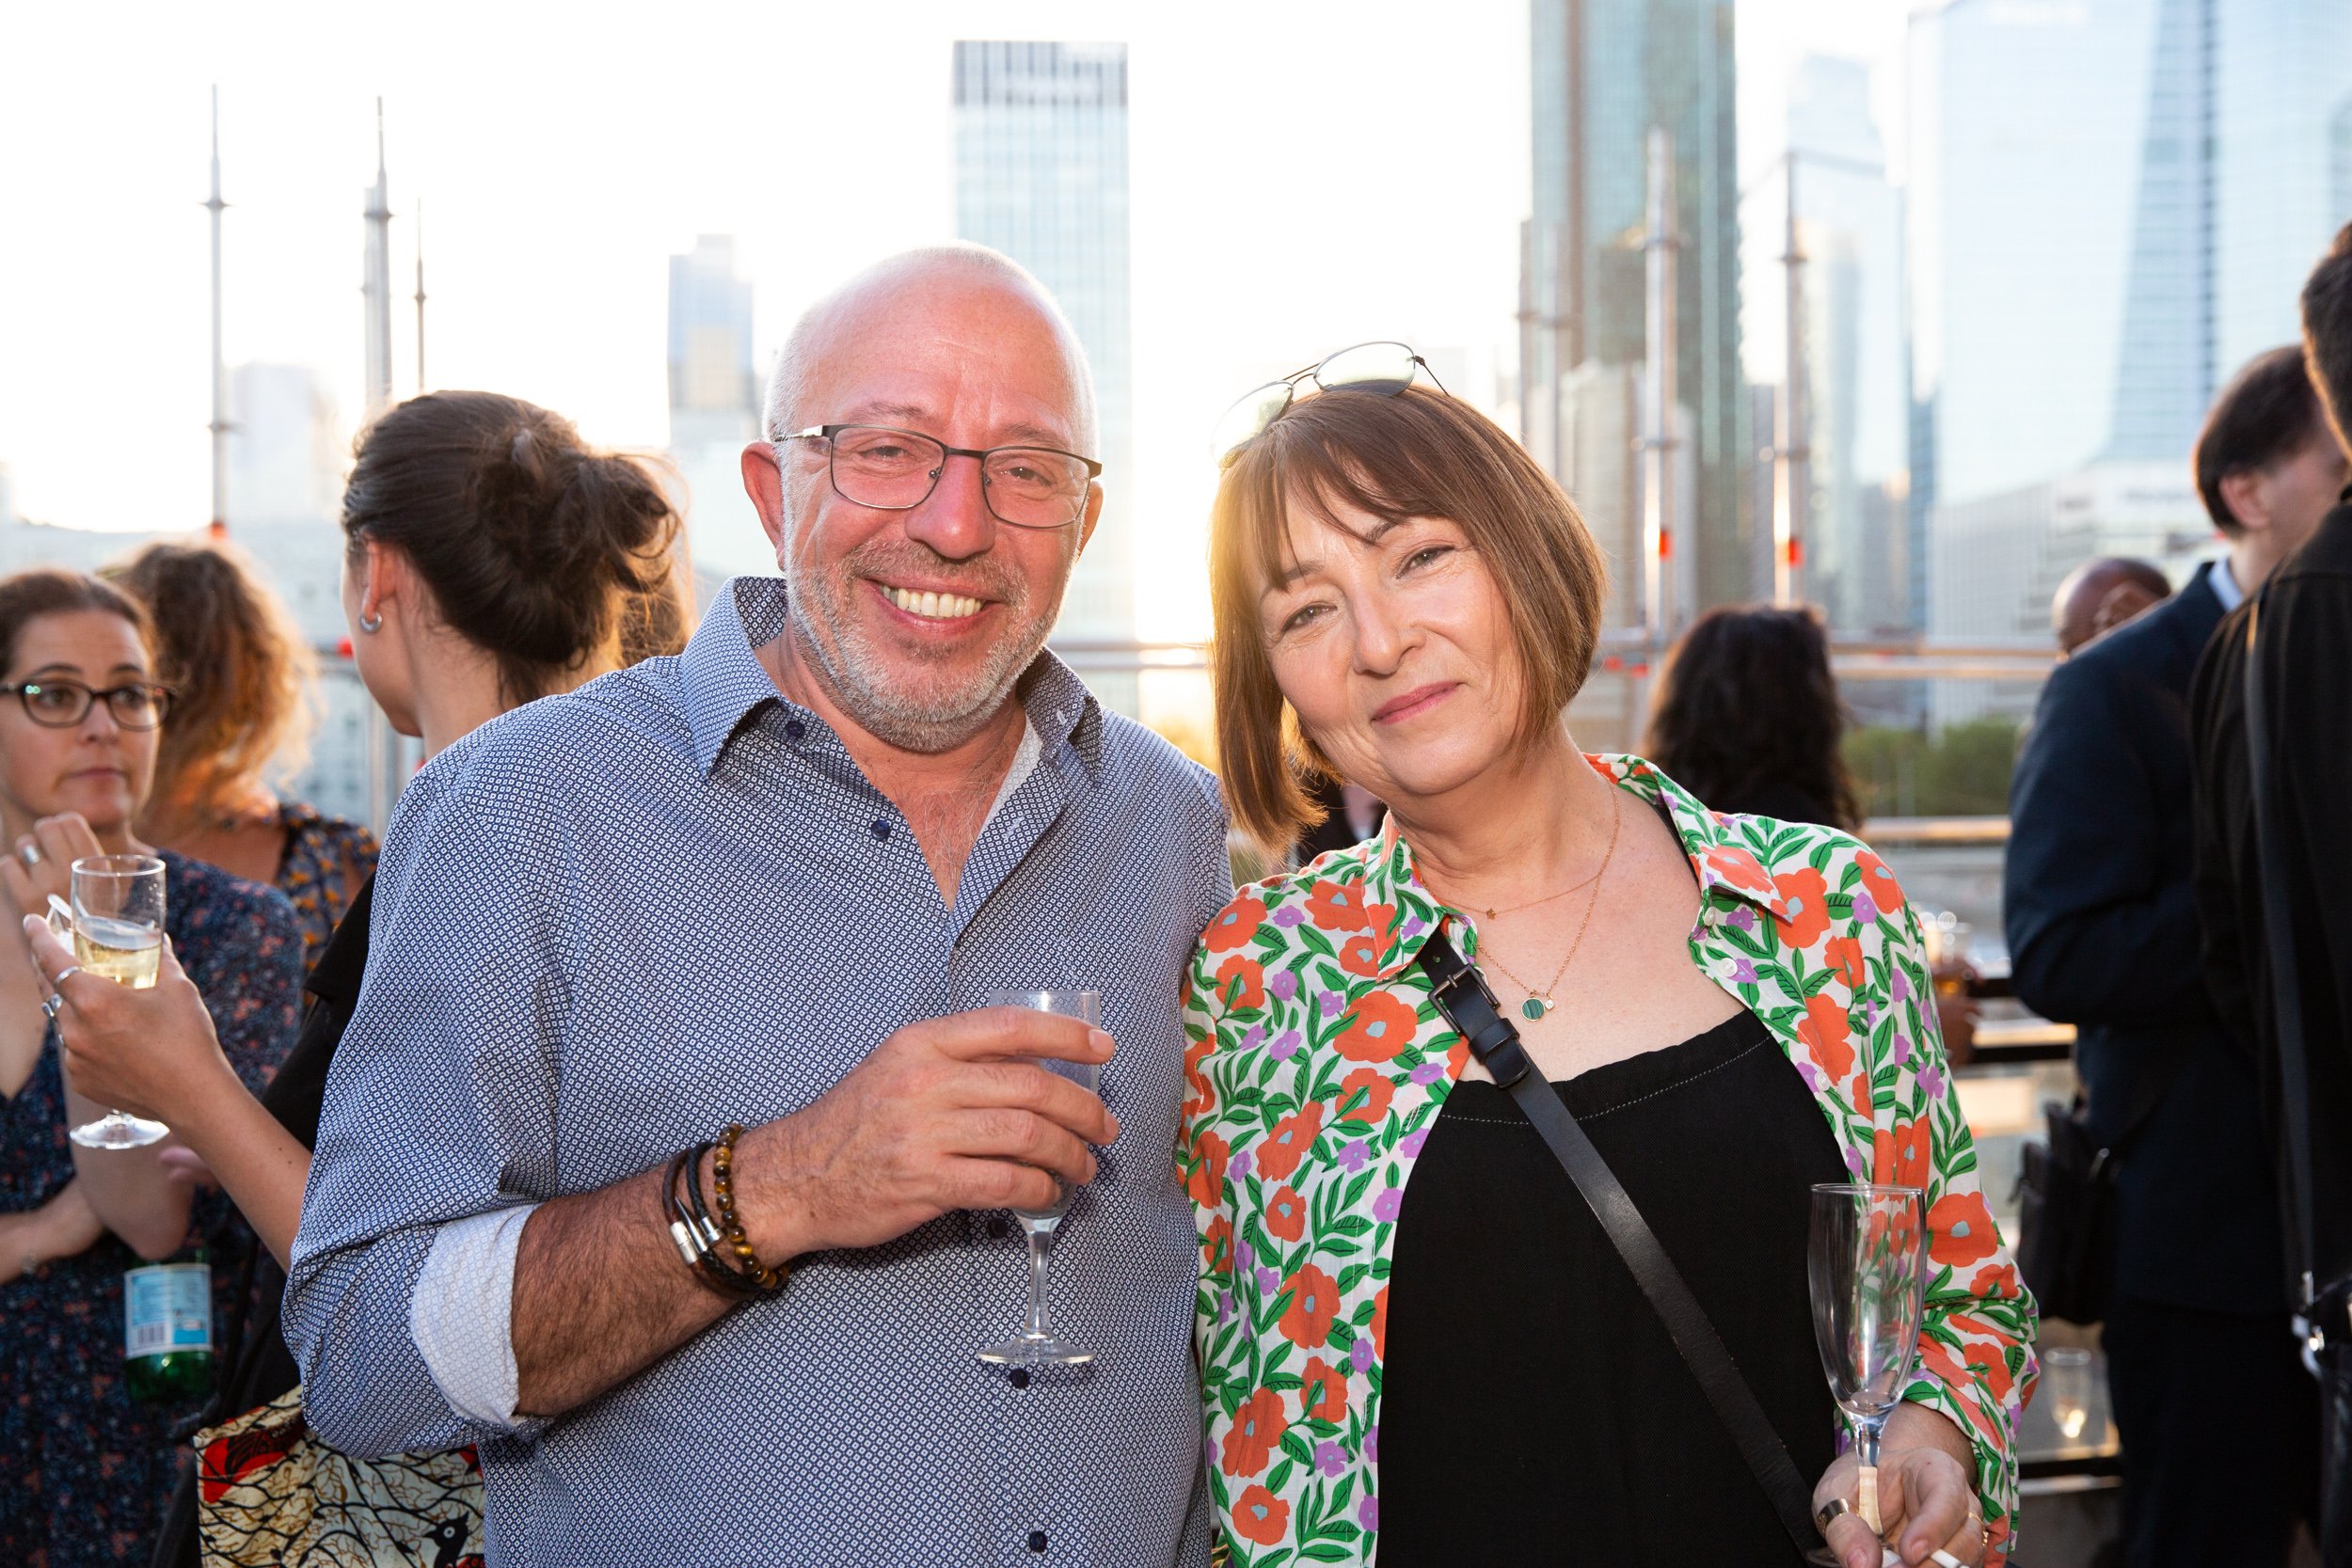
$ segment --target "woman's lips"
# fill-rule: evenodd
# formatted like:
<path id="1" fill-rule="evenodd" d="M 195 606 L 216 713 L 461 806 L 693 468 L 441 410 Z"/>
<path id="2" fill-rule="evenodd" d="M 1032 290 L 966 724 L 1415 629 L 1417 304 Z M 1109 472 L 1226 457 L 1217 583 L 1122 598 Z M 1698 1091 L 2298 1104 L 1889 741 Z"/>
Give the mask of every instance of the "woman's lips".
<path id="1" fill-rule="evenodd" d="M 1393 723 L 1429 710 L 1458 689 L 1458 682 L 1439 682 L 1419 687 L 1391 700 L 1375 710 L 1373 716 L 1374 721 L 1379 723 Z"/>

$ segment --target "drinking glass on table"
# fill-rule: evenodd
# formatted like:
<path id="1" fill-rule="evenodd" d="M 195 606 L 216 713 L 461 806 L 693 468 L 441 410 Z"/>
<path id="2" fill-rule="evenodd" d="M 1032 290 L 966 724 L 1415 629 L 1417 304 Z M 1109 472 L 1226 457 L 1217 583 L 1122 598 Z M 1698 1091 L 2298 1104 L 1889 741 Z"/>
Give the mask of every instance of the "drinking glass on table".
<path id="1" fill-rule="evenodd" d="M 1014 1210 L 1026 1236 L 1029 1263 L 1027 1324 L 1017 1337 L 977 1352 L 981 1361 L 1000 1365 L 1058 1364 L 1078 1365 L 1091 1362 L 1095 1352 L 1068 1346 L 1054 1335 L 1049 1319 L 1049 1279 L 1053 1242 L 1071 1203 L 1072 1189 L 1057 1180 L 1058 1200 L 1046 1210 Z M 1076 1018 L 1094 1027 L 1100 1027 L 1100 993 L 1089 990 L 1055 991 L 999 990 L 991 991 L 984 1000 L 987 1006 L 1015 1006 Z M 1099 1065 L 1035 1056 L 1025 1061 L 1082 1086 L 1090 1094 L 1099 1094 Z"/>
<path id="2" fill-rule="evenodd" d="M 140 855 L 100 855 L 74 860 L 71 869 L 72 904 L 61 909 L 53 897 L 50 923 L 61 939 L 70 941 L 79 969 L 134 989 L 152 989 L 159 977 L 166 906 L 166 864 L 155 857 Z M 88 1148 L 120 1149 L 143 1147 L 166 1137 L 169 1129 L 162 1123 L 110 1109 L 104 1117 L 70 1130 L 73 1142 Z"/>
<path id="3" fill-rule="evenodd" d="M 1807 1277 L 1817 1344 L 1834 1400 L 1855 1428 L 1861 1469 L 1858 1513 L 1874 1532 L 1883 1528 L 1876 1492 L 1881 1436 L 1912 1377 L 1924 1306 L 1926 1260 L 1922 1192 L 1915 1187 L 1830 1182 L 1812 1186 Z"/>

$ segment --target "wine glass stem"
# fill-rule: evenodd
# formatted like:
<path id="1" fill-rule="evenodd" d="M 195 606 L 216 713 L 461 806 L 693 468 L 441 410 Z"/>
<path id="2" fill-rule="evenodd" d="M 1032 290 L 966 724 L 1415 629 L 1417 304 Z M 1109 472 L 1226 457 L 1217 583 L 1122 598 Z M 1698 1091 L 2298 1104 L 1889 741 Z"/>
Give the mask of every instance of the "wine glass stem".
<path id="1" fill-rule="evenodd" d="M 1881 1443 L 1883 1422 L 1883 1417 L 1877 1420 L 1865 1420 L 1857 1423 L 1857 1436 L 1860 1465 L 1875 1469 L 1880 1464 Z"/>
<path id="2" fill-rule="evenodd" d="M 1048 1287 L 1050 1233 L 1033 1227 L 1027 1229 L 1026 1236 L 1030 1269 L 1026 1338 L 1040 1339 L 1051 1338 L 1048 1309 Z"/>

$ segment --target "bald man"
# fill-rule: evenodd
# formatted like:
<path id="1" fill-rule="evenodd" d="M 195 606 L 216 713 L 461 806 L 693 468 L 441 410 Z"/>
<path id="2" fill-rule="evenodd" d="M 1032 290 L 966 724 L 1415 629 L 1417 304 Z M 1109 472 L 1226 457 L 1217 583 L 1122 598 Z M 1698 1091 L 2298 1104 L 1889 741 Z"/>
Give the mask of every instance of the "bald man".
<path id="1" fill-rule="evenodd" d="M 1053 1562 L 1156 1568 L 1206 1561 L 1200 1416 L 1189 1346 L 1197 1268 L 1190 1213 L 1171 1167 L 1184 1065 L 1178 983 L 1196 934 L 1231 895 L 1223 816 L 1212 779 L 1138 724 L 1104 711 L 1042 643 L 1103 506 L 1094 396 L 1085 358 L 1062 315 L 1027 274 L 992 251 L 950 246 L 889 259 L 816 306 L 792 333 L 742 470 L 783 575 L 732 582 L 685 650 L 495 720 L 431 761 L 401 796 L 377 886 L 368 983 L 331 1076 L 284 1314 L 319 1434 L 361 1455 L 479 1445 L 491 1564 Z M 1099 993 L 1100 1022 L 989 1004 L 993 991 Z M 1058 1241 L 1049 1320 L 1042 1259 Z"/>
<path id="2" fill-rule="evenodd" d="M 2053 596 L 2052 624 L 2062 654 L 2070 656 L 2091 640 L 2127 622 L 2171 594 L 2170 583 L 2153 563 L 2129 558 L 2110 557 L 2090 560 L 2067 575 Z"/>

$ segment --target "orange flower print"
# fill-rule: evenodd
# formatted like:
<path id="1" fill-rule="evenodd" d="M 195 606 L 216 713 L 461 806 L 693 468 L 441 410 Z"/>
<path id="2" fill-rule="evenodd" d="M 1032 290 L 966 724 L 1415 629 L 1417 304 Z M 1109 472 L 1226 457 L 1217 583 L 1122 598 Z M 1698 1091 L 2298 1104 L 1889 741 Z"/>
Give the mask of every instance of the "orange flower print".
<path id="1" fill-rule="evenodd" d="M 1989 1300 L 2014 1299 L 2018 1294 L 2018 1284 L 2015 1267 L 2011 1263 L 1979 1270 L 1970 1286 L 1971 1293 L 1980 1299 Z"/>
<path id="2" fill-rule="evenodd" d="M 1361 883 L 1321 880 L 1314 883 L 1310 890 L 1307 913 L 1316 927 L 1326 930 L 1357 930 L 1369 926 Z"/>
<path id="3" fill-rule="evenodd" d="M 1280 1334 L 1304 1349 L 1319 1349 L 1324 1345 L 1337 1311 L 1339 1295 L 1336 1279 L 1316 1266 L 1308 1263 L 1285 1280 L 1283 1288 L 1291 1293 L 1291 1304 L 1277 1324 Z"/>
<path id="4" fill-rule="evenodd" d="M 1371 977 L 1379 974 L 1382 946 L 1376 936 L 1370 929 L 1346 936 L 1338 944 L 1337 956 L 1341 968 L 1348 974 L 1362 977 Z"/>
<path id="5" fill-rule="evenodd" d="M 1211 1224 L 1203 1239 L 1202 1245 L 1205 1270 L 1210 1273 L 1229 1273 L 1232 1266 L 1232 1226 L 1230 1220 L 1219 1214 Z"/>
<path id="6" fill-rule="evenodd" d="M 1263 1006 L 1264 998 L 1262 965 L 1257 961 L 1240 953 L 1227 958 L 1216 973 L 1218 991 L 1228 1010 L 1236 1012 L 1257 1010 Z"/>
<path id="7" fill-rule="evenodd" d="M 1266 913 L 1266 907 L 1263 900 L 1246 894 L 1235 898 L 1212 920 L 1200 940 L 1210 952 L 1227 952 L 1248 945 L 1261 927 Z"/>
<path id="8" fill-rule="evenodd" d="M 1259 1545 L 1271 1546 L 1281 1541 L 1286 1533 L 1291 1511 L 1289 1503 L 1276 1497 L 1261 1484 L 1249 1485 L 1232 1505 L 1231 1517 L 1235 1534 Z"/>
<path id="9" fill-rule="evenodd" d="M 1370 1327 L 1375 1356 L 1385 1360 L 1385 1340 L 1386 1312 L 1388 1301 L 1388 1287 L 1384 1285 L 1375 1292 L 1373 1315 Z"/>
<path id="10" fill-rule="evenodd" d="M 1288 1429 L 1280 1396 L 1271 1388 L 1259 1388 L 1242 1404 L 1223 1443 L 1220 1455 L 1220 1468 L 1231 1477 L 1255 1476 L 1264 1468 L 1271 1451 Z"/>
<path id="11" fill-rule="evenodd" d="M 1866 980 L 1866 968 L 1861 943 L 1858 938 L 1842 936 L 1831 938 L 1827 944 L 1824 957 L 1826 966 L 1837 972 L 1841 981 L 1850 991 L 1859 991 Z"/>
<path id="12" fill-rule="evenodd" d="M 1927 1216 L 1931 1234 L 1930 1256 L 1933 1262 L 1957 1268 L 1977 1263 L 1993 1255 L 1998 1248 L 1997 1229 L 1980 1192 L 1950 1193 L 1933 1203 Z"/>
<path id="13" fill-rule="evenodd" d="M 1336 1421 L 1344 1416 L 1346 1408 L 1346 1385 L 1343 1373 L 1317 1355 L 1307 1360 L 1301 1375 L 1302 1418 Z"/>
<path id="14" fill-rule="evenodd" d="M 1870 1076 L 1867 1067 L 1857 1070 L 1849 1087 L 1850 1101 L 1856 1115 L 1867 1118 L 1873 1115 L 1873 1101 Z"/>
<path id="15" fill-rule="evenodd" d="M 1830 996 L 1817 995 L 1805 1000 L 1805 1019 L 1798 1024 L 1797 1034 L 1807 1048 L 1813 1063 L 1833 1081 L 1843 1081 L 1853 1069 L 1855 1053 L 1850 1039 L 1850 1025 L 1845 1008 Z"/>
<path id="16" fill-rule="evenodd" d="M 1364 1067 L 1350 1072 L 1342 1079 L 1337 1102 L 1353 1107 L 1341 1113 L 1338 1119 L 1377 1126 L 1387 1117 L 1395 1088 L 1386 1074 L 1372 1067 Z"/>
<path id="17" fill-rule="evenodd" d="M 1307 1217 L 1307 1204 L 1293 1188 L 1286 1184 L 1278 1188 L 1266 1206 L 1264 1223 L 1267 1233 L 1285 1242 L 1297 1242 L 1302 1236 Z"/>
<path id="18" fill-rule="evenodd" d="M 1395 1057 L 1411 1040 L 1420 1023 L 1416 1008 L 1386 991 L 1375 990 L 1362 997 L 1345 1014 L 1348 1024 L 1335 1041 L 1335 1048 L 1344 1059 L 1360 1062 L 1386 1062 Z"/>
<path id="19" fill-rule="evenodd" d="M 1794 949 L 1809 949 L 1828 930 L 1829 915 L 1826 906 L 1828 887 L 1821 874 L 1808 866 L 1772 878 L 1780 907 L 1774 915 L 1784 944 Z"/>
<path id="20" fill-rule="evenodd" d="M 1930 1178 L 1930 1125 L 1925 1117 L 1898 1125 L 1891 1133 L 1881 1128 L 1873 1137 L 1872 1181 L 1925 1189 Z"/>
<path id="21" fill-rule="evenodd" d="M 1196 1203 L 1205 1209 L 1215 1209 L 1220 1202 L 1230 1149 L 1227 1141 L 1216 1132 L 1203 1131 L 1196 1141 L 1193 1163 L 1185 1177 L 1185 1190 Z"/>
<path id="22" fill-rule="evenodd" d="M 1857 850 L 1856 864 L 1862 875 L 1855 890 L 1858 895 L 1867 895 L 1877 913 L 1883 915 L 1900 910 L 1904 903 L 1904 895 L 1894 874 L 1878 856 L 1867 848 Z"/>
<path id="23" fill-rule="evenodd" d="M 1311 1101 L 1292 1116 L 1280 1118 L 1258 1148 L 1255 1157 L 1257 1172 L 1269 1180 L 1283 1181 L 1293 1173 L 1320 1132 L 1324 1108 L 1321 1101 Z"/>
<path id="24" fill-rule="evenodd" d="M 1717 846 L 1708 850 L 1704 862 L 1724 882 L 1735 888 L 1756 895 L 1768 896 L 1774 892 L 1774 884 L 1754 854 L 1745 849 L 1730 846 Z"/>

